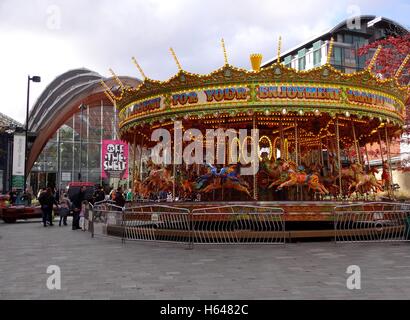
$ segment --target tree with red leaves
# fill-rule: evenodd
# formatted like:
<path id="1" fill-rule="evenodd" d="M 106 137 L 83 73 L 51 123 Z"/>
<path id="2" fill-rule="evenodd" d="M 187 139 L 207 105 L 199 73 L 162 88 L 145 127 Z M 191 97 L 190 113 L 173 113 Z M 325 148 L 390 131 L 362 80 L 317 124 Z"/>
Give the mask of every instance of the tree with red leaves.
<path id="1" fill-rule="evenodd" d="M 375 49 L 379 46 L 383 46 L 373 67 L 372 71 L 380 75 L 384 78 L 390 78 L 394 76 L 408 54 L 410 54 L 410 33 L 402 36 L 390 36 L 384 39 L 381 39 L 365 46 L 364 46 L 358 50 L 358 55 L 361 56 L 368 54 L 371 49 Z M 401 137 L 396 143 L 405 143 L 409 144 L 410 130 L 410 96 L 406 103 L 406 124 Z M 408 61 L 404 67 L 398 79 L 399 84 L 404 85 L 410 85 L 410 61 Z M 401 171 L 410 171 L 410 158 L 408 154 L 398 167 Z M 370 55 L 370 59 L 366 63 L 368 66 L 372 55 Z"/>
<path id="2" fill-rule="evenodd" d="M 380 74 L 385 78 L 394 77 L 397 71 L 407 55 L 410 53 L 410 34 L 405 35 L 396 37 L 390 36 L 386 38 L 378 40 L 359 49 L 357 54 L 360 56 L 366 55 L 371 49 L 375 49 L 379 46 L 383 46 L 376 60 L 373 71 Z M 398 80 L 401 85 L 410 85 L 410 60 L 404 68 Z M 370 63 L 370 58 L 366 64 Z"/>

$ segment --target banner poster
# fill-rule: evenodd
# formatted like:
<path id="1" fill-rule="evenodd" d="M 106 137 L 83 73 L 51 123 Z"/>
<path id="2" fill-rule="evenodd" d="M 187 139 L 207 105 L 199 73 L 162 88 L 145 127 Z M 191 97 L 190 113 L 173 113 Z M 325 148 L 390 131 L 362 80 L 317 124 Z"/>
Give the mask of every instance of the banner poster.
<path id="1" fill-rule="evenodd" d="M 102 173 L 101 171 L 102 178 L 109 178 L 128 179 L 128 144 L 120 140 L 103 140 L 102 145 Z"/>
<path id="2" fill-rule="evenodd" d="M 23 189 L 24 187 L 24 179 L 25 157 L 25 135 L 15 134 L 13 144 L 13 153 L 12 176 L 12 188 Z"/>

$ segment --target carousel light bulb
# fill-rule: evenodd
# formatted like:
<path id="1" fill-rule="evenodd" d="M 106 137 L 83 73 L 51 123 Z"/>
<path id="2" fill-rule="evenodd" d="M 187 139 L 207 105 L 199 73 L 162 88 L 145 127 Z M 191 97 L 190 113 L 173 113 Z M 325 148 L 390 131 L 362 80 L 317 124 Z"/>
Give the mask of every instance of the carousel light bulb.
<path id="1" fill-rule="evenodd" d="M 302 116 L 304 115 L 304 112 L 301 108 L 299 111 L 299 115 Z"/>
<path id="2" fill-rule="evenodd" d="M 350 117 L 350 114 L 347 110 L 345 114 L 346 117 Z"/>
<path id="3" fill-rule="evenodd" d="M 288 114 L 287 113 L 287 111 L 285 107 L 284 110 L 283 108 L 281 113 L 284 115 Z"/>
<path id="4" fill-rule="evenodd" d="M 314 115 L 317 116 L 321 115 L 320 114 L 320 111 L 317 109 L 314 110 Z"/>
<path id="5" fill-rule="evenodd" d="M 265 115 L 269 116 L 270 114 L 270 110 L 265 110 Z"/>

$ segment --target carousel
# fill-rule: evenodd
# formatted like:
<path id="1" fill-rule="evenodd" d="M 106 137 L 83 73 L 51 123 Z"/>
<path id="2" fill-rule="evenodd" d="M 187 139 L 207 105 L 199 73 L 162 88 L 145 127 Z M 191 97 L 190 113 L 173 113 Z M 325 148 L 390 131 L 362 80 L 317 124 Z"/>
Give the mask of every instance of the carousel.
<path id="1" fill-rule="evenodd" d="M 338 202 L 374 200 L 380 195 L 394 199 L 390 150 L 391 139 L 401 136 L 405 118 L 405 102 L 409 94 L 409 88 L 400 86 L 397 79 L 408 57 L 394 78 L 382 79 L 371 71 L 375 63 L 380 47 L 365 70 L 349 74 L 338 71 L 329 63 L 332 55 L 333 39 L 330 43 L 326 64 L 306 71 L 300 71 L 284 66 L 279 59 L 269 67 L 261 68 L 262 54 L 250 54 L 252 70 L 240 69 L 229 64 L 223 40 L 222 45 L 225 63 L 221 68 L 203 76 L 184 71 L 173 50 L 170 51 L 180 71 L 166 82 L 148 79 L 134 57 L 133 61 L 144 79 L 138 87 L 125 87 L 117 77 L 118 90 L 114 91 L 105 86 L 107 95 L 119 110 L 119 131 L 121 139 L 128 142 L 133 150 L 130 165 L 136 197 L 142 201 L 157 201 L 162 199 L 187 203 L 223 202 L 228 203 L 248 202 L 267 203 L 283 207 L 287 213 L 296 213 L 292 217 L 297 220 L 324 219 L 320 215 Z M 159 140 L 152 137 L 156 129 L 165 129 L 171 136 L 169 162 L 161 165 L 154 162 L 149 155 Z M 387 145 L 387 153 L 381 168 L 370 167 L 367 150 L 374 143 Z M 191 163 L 175 160 L 183 155 L 194 159 L 194 153 L 202 153 L 201 160 Z M 240 174 L 246 165 L 257 167 L 252 174 Z M 206 134 L 210 130 L 226 134 L 222 138 Z M 250 162 L 244 162 L 253 146 L 255 151 Z M 381 180 L 375 177 L 379 169 L 383 171 Z M 210 138 L 212 151 L 208 157 Z M 277 52 L 280 58 L 280 41 Z M 241 136 L 240 130 L 248 133 Z"/>

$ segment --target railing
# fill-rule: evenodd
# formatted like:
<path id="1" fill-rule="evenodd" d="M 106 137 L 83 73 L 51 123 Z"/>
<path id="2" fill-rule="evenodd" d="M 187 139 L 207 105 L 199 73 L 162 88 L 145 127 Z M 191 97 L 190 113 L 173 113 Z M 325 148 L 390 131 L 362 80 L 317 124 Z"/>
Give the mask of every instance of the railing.
<path id="1" fill-rule="evenodd" d="M 91 205 L 85 217 L 86 225 L 92 236 L 112 236 L 120 238 L 124 241 L 130 240 L 136 241 L 174 242 L 188 244 L 191 248 L 195 243 L 200 244 L 206 243 L 211 244 L 246 244 L 259 243 L 264 244 L 285 243 L 286 239 L 285 226 L 282 209 L 271 207 L 244 205 L 230 205 L 215 207 L 206 207 L 192 210 L 182 207 L 157 204 L 136 206 L 125 208 L 118 207 L 106 201 Z"/>
<path id="2" fill-rule="evenodd" d="M 85 215 L 85 229 L 90 231 L 92 237 L 96 236 L 109 236 L 122 237 L 123 233 L 122 224 L 123 216 L 123 208 L 115 205 L 109 201 L 102 201 L 94 204 L 95 205 L 89 204 L 88 212 Z"/>
<path id="3" fill-rule="evenodd" d="M 164 205 L 143 205 L 139 206 L 127 208 L 123 213 L 122 225 L 124 229 L 123 240 L 165 241 L 168 242 L 173 242 L 190 243 L 190 238 L 189 209 L 182 208 Z"/>
<path id="4" fill-rule="evenodd" d="M 254 206 L 246 205 L 233 205 L 231 206 L 207 207 L 192 210 L 192 220 L 193 242 L 200 244 L 205 243 L 248 244 L 259 243 L 264 244 L 285 243 L 286 239 L 285 228 L 285 223 L 283 217 L 283 209 L 271 207 Z"/>
<path id="5" fill-rule="evenodd" d="M 334 218 L 335 242 L 371 242 L 394 241 L 410 241 L 410 204 L 391 202 L 373 202 L 358 204 L 336 206 L 334 210 Z"/>

